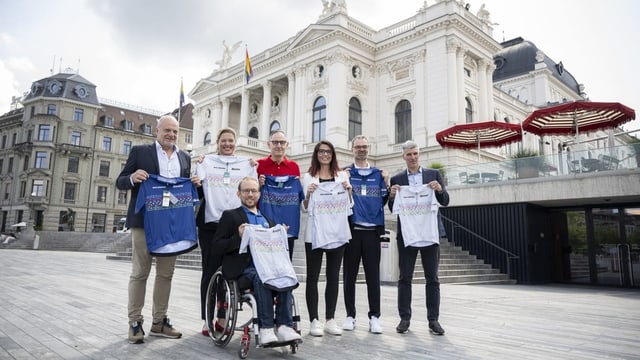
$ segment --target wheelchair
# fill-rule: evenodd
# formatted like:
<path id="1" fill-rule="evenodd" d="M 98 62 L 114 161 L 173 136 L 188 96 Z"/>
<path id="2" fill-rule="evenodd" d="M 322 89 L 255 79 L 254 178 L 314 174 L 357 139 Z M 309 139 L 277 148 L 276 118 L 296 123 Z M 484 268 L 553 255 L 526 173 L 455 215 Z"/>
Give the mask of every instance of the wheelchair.
<path id="1" fill-rule="evenodd" d="M 236 280 L 228 280 L 223 277 L 221 268 L 216 271 L 208 285 L 205 308 L 206 321 L 210 336 L 216 346 L 225 347 L 231 340 L 236 331 L 241 332 L 239 355 L 241 359 L 245 359 L 248 355 L 251 344 L 251 332 L 255 337 L 256 348 L 268 348 L 288 346 L 292 354 L 297 353 L 298 347 L 302 340 L 298 340 L 265 344 L 260 344 L 257 305 L 256 300 L 250 289 L 252 285 L 250 280 L 243 276 Z M 292 293 L 291 313 L 293 320 L 293 329 L 300 334 L 301 330 L 300 323 L 300 317 L 295 298 Z M 251 314 L 242 316 L 245 306 L 249 307 Z"/>

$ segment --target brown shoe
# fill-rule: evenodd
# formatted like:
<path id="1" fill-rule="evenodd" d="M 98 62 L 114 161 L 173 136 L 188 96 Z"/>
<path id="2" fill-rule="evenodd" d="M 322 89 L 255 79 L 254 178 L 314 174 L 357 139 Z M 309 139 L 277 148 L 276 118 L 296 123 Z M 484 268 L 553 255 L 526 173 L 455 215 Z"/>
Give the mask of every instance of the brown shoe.
<path id="1" fill-rule="evenodd" d="M 128 339 L 129 343 L 134 344 L 140 344 L 144 342 L 144 335 L 145 335 L 144 331 L 142 327 L 142 321 L 134 321 L 129 327 Z"/>
<path id="2" fill-rule="evenodd" d="M 171 338 L 180 338 L 182 335 L 182 333 L 175 329 L 166 316 L 161 322 L 155 322 L 153 323 L 150 331 L 150 335 Z"/>

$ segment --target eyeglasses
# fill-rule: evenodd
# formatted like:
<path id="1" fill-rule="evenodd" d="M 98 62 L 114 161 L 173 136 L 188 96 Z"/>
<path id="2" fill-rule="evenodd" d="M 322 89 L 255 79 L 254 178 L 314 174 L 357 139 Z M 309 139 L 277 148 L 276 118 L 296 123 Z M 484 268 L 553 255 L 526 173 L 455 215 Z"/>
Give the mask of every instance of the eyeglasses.
<path id="1" fill-rule="evenodd" d="M 258 194 L 260 191 L 257 189 L 242 189 L 241 192 L 242 193 L 246 195 L 251 194 Z"/>
<path id="2" fill-rule="evenodd" d="M 353 146 L 353 149 L 360 150 L 364 150 L 368 149 L 368 145 L 361 145 L 359 146 Z"/>
<path id="3" fill-rule="evenodd" d="M 285 146 L 287 143 L 287 141 L 285 140 L 270 140 L 271 144 L 278 146 Z"/>
<path id="4" fill-rule="evenodd" d="M 320 155 L 331 155 L 332 153 L 332 151 L 331 150 L 319 149 L 317 153 Z"/>

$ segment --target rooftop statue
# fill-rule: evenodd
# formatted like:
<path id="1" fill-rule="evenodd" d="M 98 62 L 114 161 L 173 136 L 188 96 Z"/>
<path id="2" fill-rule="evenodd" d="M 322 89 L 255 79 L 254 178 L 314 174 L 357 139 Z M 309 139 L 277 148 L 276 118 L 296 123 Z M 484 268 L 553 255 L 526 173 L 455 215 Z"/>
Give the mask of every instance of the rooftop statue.
<path id="1" fill-rule="evenodd" d="M 233 54 L 241 44 L 242 42 L 243 41 L 239 41 L 234 44 L 230 47 L 227 45 L 225 40 L 224 39 L 222 43 L 224 48 L 223 53 L 222 59 L 218 61 L 215 63 L 219 66 L 219 70 L 223 70 L 228 68 L 230 64 Z"/>

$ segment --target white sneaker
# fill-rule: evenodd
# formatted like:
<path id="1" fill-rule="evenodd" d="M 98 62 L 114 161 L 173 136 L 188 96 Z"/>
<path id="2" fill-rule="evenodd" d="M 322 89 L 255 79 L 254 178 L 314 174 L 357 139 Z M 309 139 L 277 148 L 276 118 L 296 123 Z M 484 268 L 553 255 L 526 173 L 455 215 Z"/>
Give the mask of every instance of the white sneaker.
<path id="1" fill-rule="evenodd" d="M 374 334 L 382 334 L 382 327 L 380 323 L 378 318 L 374 316 L 371 316 L 369 323 L 369 331 Z"/>
<path id="2" fill-rule="evenodd" d="M 355 320 L 353 317 L 349 316 L 345 319 L 345 320 L 343 324 L 342 329 L 348 331 L 353 331 L 355 328 Z"/>
<path id="3" fill-rule="evenodd" d="M 325 323 L 324 330 L 326 333 L 337 336 L 342 335 L 342 329 L 339 328 L 335 320 L 336 319 L 330 319 Z"/>
<path id="4" fill-rule="evenodd" d="M 276 336 L 273 328 L 268 328 L 262 329 L 263 328 L 259 329 L 259 338 L 260 344 L 264 345 L 272 343 L 278 342 L 278 340 L 277 336 Z"/>
<path id="5" fill-rule="evenodd" d="M 301 339 L 301 336 L 292 328 L 288 326 L 282 325 L 278 327 L 277 332 L 277 336 L 279 341 L 283 342 L 287 342 Z"/>
<path id="6" fill-rule="evenodd" d="M 310 335 L 319 337 L 323 336 L 323 327 L 322 323 L 320 323 L 318 319 L 315 319 L 311 322 L 310 327 Z"/>

